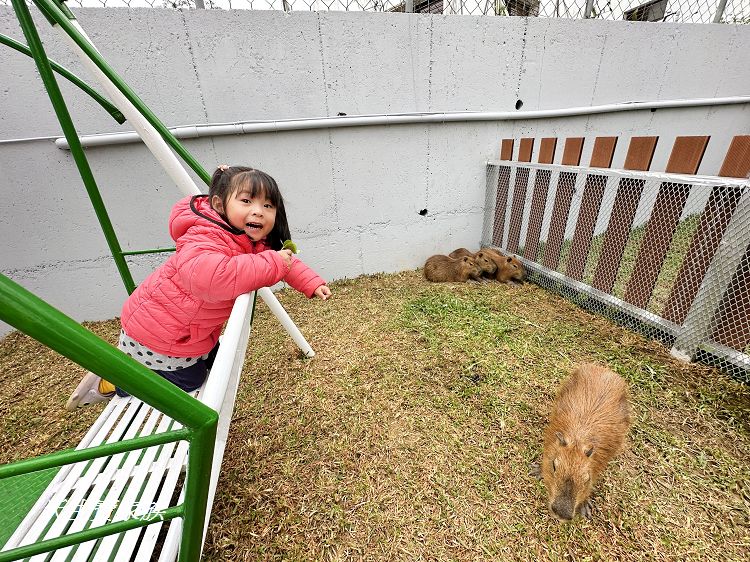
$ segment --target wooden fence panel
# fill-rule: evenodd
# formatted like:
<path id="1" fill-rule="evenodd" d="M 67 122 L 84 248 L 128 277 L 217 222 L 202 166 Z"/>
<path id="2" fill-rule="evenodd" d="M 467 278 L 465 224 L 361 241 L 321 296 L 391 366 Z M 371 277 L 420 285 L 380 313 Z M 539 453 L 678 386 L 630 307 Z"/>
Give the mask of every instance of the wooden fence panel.
<path id="1" fill-rule="evenodd" d="M 529 220 L 523 254 L 526 259 L 535 261 L 537 256 L 542 225 L 548 194 L 551 175 L 551 170 L 536 169 Z M 542 164 L 553 164 L 557 138 L 543 138 L 541 141 L 538 162 Z"/>
<path id="2" fill-rule="evenodd" d="M 607 176 L 589 173 L 586 178 L 583 195 L 566 269 L 566 275 L 577 280 L 582 279 L 604 191 L 607 181 Z M 617 137 L 597 137 L 595 143 L 590 163 L 590 167 L 610 168 L 617 140 Z"/>
<path id="3" fill-rule="evenodd" d="M 576 173 L 570 172 L 560 172 L 550 223 L 549 231 L 543 253 L 543 265 L 549 269 L 556 270 L 559 264 L 569 212 L 570 206 L 575 189 Z M 566 139 L 562 160 L 562 165 L 579 166 L 584 140 L 581 136 Z"/>
<path id="4" fill-rule="evenodd" d="M 666 182 L 662 182 L 638 252 L 633 272 L 625 291 L 624 300 L 641 308 L 645 308 L 653 292 L 665 258 L 677 228 L 681 214 L 690 192 L 691 185 Z M 696 174 L 710 137 L 704 136 L 678 137 L 675 141 L 665 172 L 670 173 Z"/>
<path id="5" fill-rule="evenodd" d="M 711 338 L 718 343 L 746 353 L 750 344 L 750 246 L 746 250 L 740 265 L 736 271 L 719 307 L 715 322 L 715 327 Z M 725 162 L 719 174 L 725 177 L 747 177 L 750 172 L 750 136 L 741 136 L 734 138 Z"/>
<path id="6" fill-rule="evenodd" d="M 507 202 L 510 184 L 510 166 L 499 166 L 498 173 L 498 182 L 497 186 L 493 225 L 492 244 L 501 248 L 503 240 Z M 503 139 L 501 145 L 501 150 L 500 159 L 504 161 L 512 161 L 514 139 Z"/>
<path id="7" fill-rule="evenodd" d="M 608 226 L 605 233 L 603 245 L 592 282 L 592 286 L 607 293 L 611 293 L 632 226 L 635 215 L 646 180 L 640 180 L 621 178 L 619 183 Z M 650 167 L 658 137 L 633 137 L 629 145 L 624 168 L 628 170 L 634 170 L 647 171 Z"/>
<path id="8" fill-rule="evenodd" d="M 516 174 L 514 186 L 509 229 L 508 242 L 506 246 L 507 251 L 513 253 L 517 253 L 519 245 L 520 231 L 522 226 L 523 216 L 526 198 L 526 194 L 530 172 L 529 168 L 519 166 L 516 169 Z M 533 138 L 522 138 L 520 141 L 518 162 L 531 162 L 534 140 Z"/>
<path id="9" fill-rule="evenodd" d="M 740 192 L 735 188 L 717 186 L 712 191 L 705 206 L 694 235 L 662 314 L 664 318 L 678 324 L 682 324 L 691 306 L 732 215 L 739 201 Z M 723 177 L 744 177 L 750 169 L 750 136 L 739 136 L 734 138 L 730 146 L 719 174 Z"/>

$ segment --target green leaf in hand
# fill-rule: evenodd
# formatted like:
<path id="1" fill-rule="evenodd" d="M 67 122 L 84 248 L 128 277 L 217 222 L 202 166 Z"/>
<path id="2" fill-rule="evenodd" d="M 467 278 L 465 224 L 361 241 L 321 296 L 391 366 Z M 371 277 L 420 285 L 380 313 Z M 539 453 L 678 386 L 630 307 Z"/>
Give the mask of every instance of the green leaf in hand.
<path id="1" fill-rule="evenodd" d="M 291 240 L 285 240 L 283 243 L 282 250 L 284 249 L 288 249 L 294 254 L 298 253 L 298 250 L 296 244 Z"/>

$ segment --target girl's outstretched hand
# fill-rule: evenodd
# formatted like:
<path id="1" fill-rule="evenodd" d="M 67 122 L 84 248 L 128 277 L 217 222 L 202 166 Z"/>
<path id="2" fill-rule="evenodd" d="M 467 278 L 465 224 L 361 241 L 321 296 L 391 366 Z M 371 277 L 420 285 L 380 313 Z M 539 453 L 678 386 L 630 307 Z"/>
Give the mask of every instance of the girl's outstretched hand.
<path id="1" fill-rule="evenodd" d="M 332 294 L 330 288 L 326 285 L 320 285 L 314 292 L 314 296 L 315 296 L 323 300 L 327 300 Z"/>
<path id="2" fill-rule="evenodd" d="M 287 249 L 283 249 L 277 252 L 282 258 L 286 266 L 287 272 L 291 269 L 292 259 L 293 254 L 291 250 Z"/>

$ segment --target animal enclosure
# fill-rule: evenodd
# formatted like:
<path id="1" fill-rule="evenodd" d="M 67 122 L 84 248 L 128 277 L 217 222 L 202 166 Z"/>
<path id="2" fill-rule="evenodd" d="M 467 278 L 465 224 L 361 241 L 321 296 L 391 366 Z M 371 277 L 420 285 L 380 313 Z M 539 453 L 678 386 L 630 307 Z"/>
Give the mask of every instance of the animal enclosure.
<path id="1" fill-rule="evenodd" d="M 578 166 L 584 138 L 568 138 L 560 166 L 552 163 L 557 139 L 542 139 L 537 163 L 530 162 L 534 139 L 521 139 L 517 161 L 512 162 L 513 140 L 504 141 L 501 161 L 487 165 L 487 192 L 482 244 L 521 255 L 533 282 L 664 343 L 678 357 L 712 363 L 744 381 L 750 380 L 750 321 L 750 185 L 744 177 L 750 167 L 750 136 L 735 136 L 718 176 L 695 176 L 709 137 L 677 137 L 665 172 L 648 172 L 658 137 L 634 137 L 631 141 L 623 170 L 609 169 L 617 137 L 597 137 L 589 167 Z"/>

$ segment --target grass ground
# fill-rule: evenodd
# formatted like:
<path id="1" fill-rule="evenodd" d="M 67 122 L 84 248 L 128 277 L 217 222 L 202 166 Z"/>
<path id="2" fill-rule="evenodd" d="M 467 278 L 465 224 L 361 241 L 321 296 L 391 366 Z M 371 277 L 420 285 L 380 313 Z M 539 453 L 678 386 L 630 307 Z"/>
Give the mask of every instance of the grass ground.
<path id="1" fill-rule="evenodd" d="M 288 289 L 278 296 L 318 354 L 313 360 L 304 359 L 263 304 L 259 305 L 204 554 L 211 561 L 274 560 L 456 560 L 746 560 L 750 547 L 750 389 L 710 368 L 679 363 L 662 347 L 531 285 L 428 284 L 418 271 L 358 278 L 333 284 L 334 297 L 329 302 L 311 301 Z M 556 389 L 576 362 L 595 361 L 607 364 L 629 382 L 635 418 L 625 453 L 605 472 L 595 488 L 593 519 L 561 524 L 547 512 L 544 485 L 528 475 L 529 464 L 540 456 L 542 434 Z M 62 407 L 83 371 L 24 336 L 13 334 L 0 341 L 0 461 L 5 462 L 75 444 L 100 410 L 100 404 L 68 415 Z M 116 320 L 86 326 L 113 343 L 119 330 Z"/>

